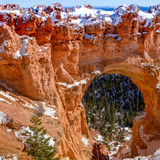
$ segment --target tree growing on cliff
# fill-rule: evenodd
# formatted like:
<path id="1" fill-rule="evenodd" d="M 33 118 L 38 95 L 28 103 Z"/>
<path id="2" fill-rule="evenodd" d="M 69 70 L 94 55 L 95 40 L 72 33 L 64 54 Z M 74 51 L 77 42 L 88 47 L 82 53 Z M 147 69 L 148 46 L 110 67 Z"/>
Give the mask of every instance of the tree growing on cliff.
<path id="1" fill-rule="evenodd" d="M 29 149 L 27 150 L 27 154 L 32 156 L 34 159 L 35 160 L 53 160 L 53 158 L 53 157 L 55 154 L 55 150 L 54 150 L 52 145 L 49 144 L 51 137 L 48 137 L 46 134 L 47 131 L 43 128 L 45 127 L 39 127 L 42 123 L 40 118 L 38 116 L 34 115 L 33 115 L 30 120 L 33 125 L 29 125 L 30 133 L 28 130 L 27 132 L 28 140 L 27 138 L 26 142 L 29 146 Z M 54 159 L 54 160 L 58 160 L 59 158 Z"/>

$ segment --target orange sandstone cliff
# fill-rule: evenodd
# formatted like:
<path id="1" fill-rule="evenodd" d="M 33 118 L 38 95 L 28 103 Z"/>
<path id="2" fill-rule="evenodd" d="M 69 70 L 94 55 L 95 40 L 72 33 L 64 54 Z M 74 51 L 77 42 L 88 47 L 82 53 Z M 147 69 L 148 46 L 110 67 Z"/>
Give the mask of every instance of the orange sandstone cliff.
<path id="1" fill-rule="evenodd" d="M 2 117 L 0 131 L 0 155 L 7 155 L 22 152 L 25 147 L 23 143 L 23 134 L 22 130 L 30 124 L 29 120 L 33 112 L 38 111 L 43 111 L 42 121 L 50 136 L 54 137 L 55 143 L 57 150 L 57 156 L 74 160 L 91 160 L 93 147 L 85 117 L 85 111 L 81 102 L 84 93 L 93 78 L 102 73 L 118 73 L 130 77 L 142 93 L 146 105 L 144 114 L 136 118 L 132 130 L 133 136 L 127 156 L 132 157 L 139 155 L 148 155 L 153 154 L 156 149 L 160 148 L 160 67 L 160 13 L 157 7 L 151 7 L 148 13 L 142 12 L 137 5 L 133 5 L 129 6 L 125 5 L 119 7 L 113 11 L 93 10 L 91 6 L 79 6 L 67 9 L 63 9 L 61 4 L 57 3 L 48 7 L 41 5 L 36 6 L 26 9 L 14 4 L 0 5 L 0 83 L 1 87 L 0 96 L 0 111 Z M 121 160 L 126 155 L 121 155 Z"/>

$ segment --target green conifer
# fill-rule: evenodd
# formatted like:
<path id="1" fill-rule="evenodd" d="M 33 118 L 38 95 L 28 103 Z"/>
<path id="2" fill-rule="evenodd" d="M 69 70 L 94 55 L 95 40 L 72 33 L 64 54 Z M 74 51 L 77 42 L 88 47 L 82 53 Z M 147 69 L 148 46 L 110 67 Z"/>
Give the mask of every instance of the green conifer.
<path id="1" fill-rule="evenodd" d="M 30 133 L 28 130 L 27 132 L 28 140 L 27 138 L 26 142 L 29 146 L 29 149 L 27 150 L 27 154 L 32 156 L 34 159 L 35 160 L 53 160 L 53 158 L 53 157 L 55 154 L 55 149 L 54 151 L 53 146 L 50 145 L 49 142 L 51 138 L 52 137 L 47 137 L 46 139 L 46 133 L 47 131 L 43 128 L 45 127 L 39 127 L 42 123 L 40 118 L 38 116 L 34 115 L 33 114 L 30 120 L 33 125 L 29 125 Z M 54 160 L 58 160 L 59 158 L 54 159 Z"/>

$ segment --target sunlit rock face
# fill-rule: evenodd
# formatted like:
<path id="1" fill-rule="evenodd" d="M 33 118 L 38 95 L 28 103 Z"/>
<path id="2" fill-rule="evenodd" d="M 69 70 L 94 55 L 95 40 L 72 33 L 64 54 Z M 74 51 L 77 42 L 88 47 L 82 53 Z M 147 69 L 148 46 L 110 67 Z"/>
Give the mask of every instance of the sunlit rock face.
<path id="1" fill-rule="evenodd" d="M 58 152 L 57 156 L 64 157 L 68 157 L 75 160 L 88 159 L 92 158 L 92 141 L 90 137 L 87 125 L 83 106 L 81 101 L 85 91 L 93 78 L 97 75 L 103 73 L 117 73 L 129 77 L 142 93 L 146 106 L 146 114 L 135 120 L 132 130 L 133 134 L 132 144 L 127 155 L 132 157 L 141 154 L 151 154 L 160 147 L 159 141 L 160 137 L 158 134 L 160 130 L 160 74 L 160 50 L 159 46 L 160 40 L 160 16 L 158 8 L 154 10 L 151 8 L 149 13 L 142 12 L 136 4 L 131 6 L 123 5 L 112 11 L 95 10 L 90 6 L 79 6 L 64 10 L 61 4 L 57 3 L 48 7 L 40 5 L 25 9 L 19 6 L 13 5 L 1 5 L 0 18 L 0 80 L 2 85 L 8 88 L 11 88 L 13 93 L 17 93 L 27 97 L 35 101 L 46 101 L 50 104 L 55 106 L 58 112 L 59 122 L 56 124 L 63 129 L 55 133 L 59 135 Z M 17 118 L 16 114 L 11 114 L 7 109 L 2 112 L 9 115 L 13 119 Z M 15 150 L 22 151 L 23 147 L 21 142 Z M 84 144 L 81 139 L 85 137 L 88 139 L 88 145 Z M 26 120 L 25 124 L 28 125 L 30 116 L 25 116 Z M 22 113 L 31 115 L 32 114 L 24 109 Z M 24 122 L 22 118 L 16 120 L 22 124 Z M 8 148 L 12 148 L 13 144 L 7 143 Z M 7 104 L 6 108 L 11 108 L 12 104 Z M 16 113 L 20 112 L 16 103 Z M 54 137 L 54 133 L 51 129 L 50 135 Z M 154 146 L 153 150 L 148 149 L 150 146 Z M 58 128 L 53 125 L 50 128 Z M 3 107 L 5 102 L 1 102 Z M 7 131 L 5 135 L 9 136 Z M 121 157 L 124 157 L 122 152 Z M 157 144 L 154 145 L 155 140 Z"/>

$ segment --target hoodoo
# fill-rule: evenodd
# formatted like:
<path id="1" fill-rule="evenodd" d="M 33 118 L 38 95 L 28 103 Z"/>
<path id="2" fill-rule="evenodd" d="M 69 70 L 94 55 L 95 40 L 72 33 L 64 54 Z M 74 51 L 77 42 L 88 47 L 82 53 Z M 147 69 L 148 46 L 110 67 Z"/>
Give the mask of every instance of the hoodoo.
<path id="1" fill-rule="evenodd" d="M 138 155 L 152 155 L 156 150 L 160 148 L 160 58 L 160 16 L 159 7 L 151 7 L 148 13 L 140 10 L 139 6 L 135 5 L 126 5 L 120 6 L 112 11 L 107 11 L 94 9 L 89 5 L 85 5 L 64 9 L 61 4 L 57 3 L 51 6 L 38 5 L 27 9 L 13 4 L 0 5 L 0 84 L 1 88 L 0 93 L 0 156 L 6 155 L 17 154 L 24 150 L 24 131 L 30 123 L 29 119 L 34 111 L 43 111 L 42 121 L 50 136 L 54 137 L 55 145 L 57 149 L 57 156 L 74 160 L 86 160 L 91 159 L 95 141 L 90 138 L 89 130 L 86 122 L 85 111 L 81 102 L 85 92 L 94 77 L 103 73 L 117 73 L 129 77 L 138 88 L 142 92 L 145 104 L 145 114 L 138 116 L 134 121 L 132 131 L 133 137 L 129 148 L 126 155 L 120 155 L 122 160 L 124 158 L 134 157 Z"/>

